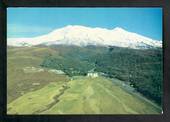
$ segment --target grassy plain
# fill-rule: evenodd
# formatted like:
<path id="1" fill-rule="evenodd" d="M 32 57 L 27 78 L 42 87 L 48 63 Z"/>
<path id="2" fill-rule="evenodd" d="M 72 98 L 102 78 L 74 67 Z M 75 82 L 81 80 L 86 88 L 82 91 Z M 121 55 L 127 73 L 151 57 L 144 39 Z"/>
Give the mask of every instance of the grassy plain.
<path id="1" fill-rule="evenodd" d="M 8 107 L 8 113 L 19 114 L 158 114 L 162 111 L 158 106 L 154 105 L 142 98 L 137 97 L 135 93 L 131 94 L 121 88 L 120 86 L 116 85 L 110 80 L 103 77 L 94 78 L 84 77 L 79 77 L 81 78 L 74 79 L 66 83 L 61 82 L 57 82 L 51 83 L 40 89 L 26 94 L 10 103 Z"/>

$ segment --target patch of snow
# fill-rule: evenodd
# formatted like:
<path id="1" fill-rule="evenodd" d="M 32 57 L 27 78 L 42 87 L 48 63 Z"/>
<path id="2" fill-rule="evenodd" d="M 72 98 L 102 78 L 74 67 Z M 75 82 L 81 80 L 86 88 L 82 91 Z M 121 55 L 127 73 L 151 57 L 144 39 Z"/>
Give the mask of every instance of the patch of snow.
<path id="1" fill-rule="evenodd" d="M 58 74 L 65 74 L 62 70 L 58 70 L 50 69 L 52 70 L 49 70 L 47 71 L 53 73 Z"/>
<path id="2" fill-rule="evenodd" d="M 23 69 L 25 73 L 29 73 L 42 72 L 45 70 L 41 68 L 31 67 L 24 67 Z"/>
<path id="3" fill-rule="evenodd" d="M 109 46 L 128 47 L 128 48 L 141 49 L 146 49 L 154 47 L 162 47 L 162 41 L 159 41 L 151 39 L 147 37 L 142 36 L 136 33 L 129 32 L 119 27 L 109 30 L 110 29 L 100 28 L 94 28 L 76 25 L 73 26 L 71 25 L 64 27 L 53 31 L 48 34 L 36 37 L 30 38 L 8 38 L 7 40 L 7 44 L 11 46 L 32 46 L 41 44 L 48 45 L 60 45 L 58 44 L 67 45 L 85 46 L 90 45 Z"/>

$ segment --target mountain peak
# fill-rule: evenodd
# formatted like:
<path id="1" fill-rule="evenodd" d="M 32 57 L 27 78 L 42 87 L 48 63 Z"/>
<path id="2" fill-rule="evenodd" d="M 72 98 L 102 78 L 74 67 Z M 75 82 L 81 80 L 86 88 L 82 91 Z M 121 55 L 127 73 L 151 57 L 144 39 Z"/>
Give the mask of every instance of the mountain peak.
<path id="1" fill-rule="evenodd" d="M 125 32 L 128 32 L 126 30 L 120 27 L 116 27 L 112 30 L 116 31 Z"/>
<path id="2" fill-rule="evenodd" d="M 64 28 L 74 29 L 75 28 L 90 28 L 85 26 L 79 25 L 68 25 L 62 28 Z"/>
<path id="3" fill-rule="evenodd" d="M 78 25 L 70 25 L 63 27 L 64 28 L 57 29 L 48 34 L 42 36 L 31 38 L 8 38 L 8 42 L 7 40 L 8 45 L 16 46 L 31 45 L 37 45 L 41 44 L 48 45 L 56 45 L 60 44 L 65 45 L 73 45 L 82 46 L 93 45 L 108 46 L 112 46 L 125 47 L 137 49 L 145 49 L 153 47 L 162 47 L 162 42 L 151 39 L 140 35 L 135 33 L 136 34 L 127 31 L 119 27 L 117 27 L 111 30 L 104 28 L 95 27 L 95 28 Z"/>

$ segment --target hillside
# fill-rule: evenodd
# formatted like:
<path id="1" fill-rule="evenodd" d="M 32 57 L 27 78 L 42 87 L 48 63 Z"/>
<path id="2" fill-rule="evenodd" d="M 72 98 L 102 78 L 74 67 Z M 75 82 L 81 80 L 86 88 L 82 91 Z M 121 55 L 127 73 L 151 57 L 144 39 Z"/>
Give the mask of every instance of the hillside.
<path id="1" fill-rule="evenodd" d="M 47 85 L 41 89 L 36 91 L 30 92 L 26 94 L 15 100 L 8 105 L 8 114 L 31 114 L 29 113 L 36 114 L 157 114 L 161 112 L 161 109 L 154 104 L 143 98 L 137 96 L 137 93 L 129 93 L 124 90 L 118 85 L 111 82 L 112 81 L 102 77 L 95 78 L 81 77 L 77 77 L 67 83 L 62 82 L 60 83 L 54 82 Z"/>
<path id="2" fill-rule="evenodd" d="M 117 78 L 132 85 L 138 91 L 147 97 L 151 99 L 156 101 L 157 103 L 161 105 L 162 91 L 163 70 L 162 67 L 162 49 L 135 50 L 135 49 L 124 48 L 114 47 L 108 47 L 88 46 L 83 48 L 81 47 L 71 46 L 73 47 L 67 46 L 54 46 L 50 47 L 52 48 L 58 52 L 60 52 L 59 55 L 53 55 L 47 56 L 41 65 L 42 67 L 46 67 L 50 68 L 59 69 L 63 70 L 66 74 L 70 76 L 79 75 L 85 75 L 92 69 L 97 72 L 101 72 L 105 74 L 106 77 L 115 78 Z"/>
<path id="3" fill-rule="evenodd" d="M 82 114 L 154 114 L 158 114 L 162 112 L 160 105 L 161 105 L 162 85 L 162 49 L 137 50 L 133 49 L 116 47 L 90 46 L 85 47 L 60 45 L 47 46 L 41 45 L 42 46 L 22 47 L 8 47 L 7 68 L 7 88 L 8 114 Z M 86 77 L 89 71 L 100 74 L 97 78 L 91 77 Z M 156 101 L 159 105 L 155 104 Z"/>

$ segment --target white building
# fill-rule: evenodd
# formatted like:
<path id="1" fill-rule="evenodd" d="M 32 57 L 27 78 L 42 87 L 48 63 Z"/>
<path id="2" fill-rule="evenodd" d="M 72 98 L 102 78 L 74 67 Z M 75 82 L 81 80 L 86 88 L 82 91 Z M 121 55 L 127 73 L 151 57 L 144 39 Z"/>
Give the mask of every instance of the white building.
<path id="1" fill-rule="evenodd" d="M 98 73 L 92 72 L 94 73 L 90 72 L 86 75 L 89 77 L 95 78 L 98 77 Z"/>

